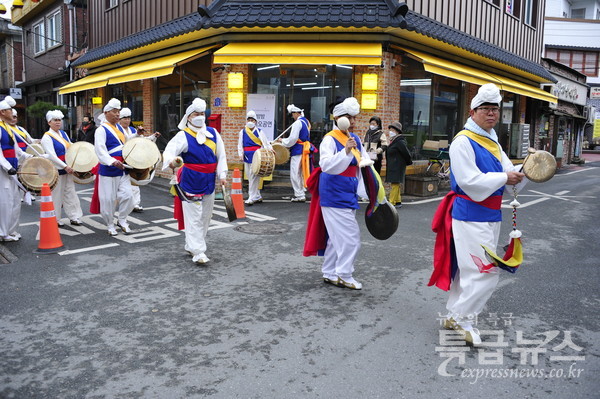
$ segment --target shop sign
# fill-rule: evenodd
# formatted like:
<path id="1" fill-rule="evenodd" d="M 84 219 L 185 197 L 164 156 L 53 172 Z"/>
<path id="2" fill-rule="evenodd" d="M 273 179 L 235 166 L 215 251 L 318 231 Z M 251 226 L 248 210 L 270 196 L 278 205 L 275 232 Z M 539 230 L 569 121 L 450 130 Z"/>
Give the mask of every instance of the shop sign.
<path id="1" fill-rule="evenodd" d="M 22 89 L 18 88 L 10 88 L 9 90 L 9 94 L 14 100 L 22 99 Z"/>
<path id="2" fill-rule="evenodd" d="M 585 85 L 579 84 L 561 77 L 560 76 L 552 75 L 558 80 L 551 92 L 561 100 L 580 105 L 585 105 L 587 97 L 587 88 Z"/>
<path id="3" fill-rule="evenodd" d="M 590 90 L 590 98 L 593 99 L 600 99 L 600 87 L 591 87 Z"/>

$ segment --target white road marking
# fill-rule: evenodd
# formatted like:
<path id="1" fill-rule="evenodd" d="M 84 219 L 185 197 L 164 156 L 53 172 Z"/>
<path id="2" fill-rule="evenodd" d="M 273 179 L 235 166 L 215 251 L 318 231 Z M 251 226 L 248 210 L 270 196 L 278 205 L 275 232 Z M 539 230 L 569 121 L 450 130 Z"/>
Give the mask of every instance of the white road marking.
<path id="1" fill-rule="evenodd" d="M 111 247 L 120 246 L 120 244 L 116 243 L 110 243 L 112 244 L 108 244 L 90 247 L 83 248 L 72 250 L 67 250 L 59 252 L 57 253 L 62 256 L 66 255 L 70 255 L 80 253 L 87 252 L 95 250 L 103 249 Z"/>

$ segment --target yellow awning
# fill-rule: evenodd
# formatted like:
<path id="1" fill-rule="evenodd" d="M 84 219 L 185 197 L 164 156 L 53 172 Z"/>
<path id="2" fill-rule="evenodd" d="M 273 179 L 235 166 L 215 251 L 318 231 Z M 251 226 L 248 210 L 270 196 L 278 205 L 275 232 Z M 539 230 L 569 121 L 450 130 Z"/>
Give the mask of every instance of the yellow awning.
<path id="1" fill-rule="evenodd" d="M 171 55 L 138 63 L 132 65 L 94 74 L 81 79 L 64 86 L 59 90 L 59 94 L 66 94 L 79 91 L 101 87 L 110 84 L 117 84 L 131 81 L 158 77 L 172 74 L 175 67 L 190 61 L 196 58 L 206 51 L 217 46 L 211 46 Z"/>
<path id="2" fill-rule="evenodd" d="M 509 78 L 463 65 L 447 60 L 442 59 L 428 54 L 413 50 L 397 47 L 415 57 L 422 62 L 426 71 L 439 75 L 475 84 L 482 85 L 486 83 L 495 83 L 502 90 L 557 104 L 557 97 L 537 87 L 522 83 Z"/>
<path id="3" fill-rule="evenodd" d="M 284 42 L 256 42 L 252 43 L 231 43 L 218 50 L 214 54 L 214 63 L 219 64 L 316 64 L 377 65 L 381 65 L 382 48 L 380 43 L 353 43 L 343 42 L 339 43 L 321 42 Z"/>

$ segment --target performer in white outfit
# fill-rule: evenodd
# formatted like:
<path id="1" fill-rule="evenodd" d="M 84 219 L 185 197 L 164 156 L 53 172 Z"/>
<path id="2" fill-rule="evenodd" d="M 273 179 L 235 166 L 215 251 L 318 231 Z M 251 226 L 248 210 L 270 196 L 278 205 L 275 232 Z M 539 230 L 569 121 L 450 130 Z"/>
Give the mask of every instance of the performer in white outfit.
<path id="1" fill-rule="evenodd" d="M 310 147 L 310 122 L 304 117 L 303 110 L 291 104 L 286 108 L 295 120 L 292 125 L 290 135 L 286 138 L 278 139 L 284 146 L 290 148 L 290 178 L 294 193 L 294 197 L 290 200 L 293 202 L 305 202 L 305 181 L 310 174 L 310 170 L 305 171 L 302 166 L 303 156 L 305 163 L 309 162 L 307 158 L 310 154 L 304 150 L 306 145 Z"/>
<path id="2" fill-rule="evenodd" d="M 255 111 L 250 110 L 247 114 L 247 122 L 245 127 L 239 132 L 238 149 L 238 155 L 241 161 L 245 163 L 244 169 L 248 178 L 249 184 L 249 198 L 244 202 L 248 205 L 262 202 L 262 197 L 259 190 L 260 177 L 255 174 L 252 169 L 252 165 L 254 154 L 259 148 L 265 148 L 272 151 L 272 147 L 266 136 L 262 130 L 256 127 L 257 120 Z"/>
<path id="3" fill-rule="evenodd" d="M 429 284 L 450 291 L 447 305 L 448 315 L 443 327 L 460 331 L 466 342 L 473 345 L 481 344 L 479 332 L 473 325 L 477 315 L 481 312 L 496 287 L 499 277 L 499 268 L 489 263 L 481 244 L 495 250 L 498 242 L 502 215 L 500 209 L 504 190 L 522 182 L 518 189 L 525 183 L 524 175 L 511 162 L 500 146 L 494 127 L 498 123 L 502 98 L 498 88 L 492 83 L 482 86 L 471 102 L 470 118 L 466 122 L 464 129 L 455 136 L 450 147 L 451 183 L 452 190 L 440 205 L 434 219 L 434 226 L 445 219 L 450 211 L 452 219 L 448 245 L 438 248 L 438 240 L 434 256 L 434 272 Z M 435 230 L 440 238 L 441 228 Z M 449 250 L 452 244 L 455 250 Z"/>
<path id="4" fill-rule="evenodd" d="M 45 133 L 41 140 L 41 144 L 50 161 L 52 161 L 58 170 L 59 174 L 58 182 L 52 191 L 52 195 L 56 216 L 59 226 L 64 226 L 61 217 L 63 208 L 72 225 L 81 225 L 80 219 L 83 215 L 79 198 L 76 191 L 73 176 L 73 169 L 65 163 L 65 157 L 67 150 L 72 143 L 67 134 L 61 129 L 64 116 L 62 112 L 58 110 L 47 111 L 46 118 L 50 129 Z"/>
<path id="5" fill-rule="evenodd" d="M 12 97 L 8 96 L 0 102 L 0 143 L 1 147 L 0 156 L 0 241 L 12 242 L 17 241 L 21 238 L 18 228 L 21 206 L 22 193 L 19 189 L 19 184 L 16 175 L 19 163 L 32 156 L 19 149 L 18 140 L 8 125 L 12 120 L 12 107 L 16 105 L 15 101 Z"/>
<path id="6" fill-rule="evenodd" d="M 124 130 L 130 137 L 134 137 L 139 135 L 141 137 L 146 137 L 155 143 L 160 134 L 161 133 L 157 132 L 149 136 L 143 136 L 135 127 L 131 126 L 131 117 L 132 113 L 130 109 L 125 107 L 120 110 L 120 116 L 119 123 Z M 135 185 L 131 185 L 132 189 L 134 204 L 133 212 L 139 213 L 143 212 L 143 208 L 141 205 L 141 195 L 139 186 Z"/>
<path id="7" fill-rule="evenodd" d="M 95 130 L 95 150 L 100 162 L 94 195 L 90 209 L 91 213 L 100 213 L 107 226 L 109 235 L 114 236 L 118 234 L 114 224 L 115 207 L 118 211 L 118 218 L 117 225 L 126 235 L 132 231 L 126 219 L 133 209 L 134 203 L 130 180 L 125 168 L 122 151 L 123 145 L 127 139 L 134 136 L 126 132 L 118 123 L 120 115 L 121 104 L 119 100 L 113 98 L 103 107 L 104 122 Z"/>
<path id="8" fill-rule="evenodd" d="M 206 126 L 205 121 L 206 102 L 197 97 L 187 109 L 185 114 L 178 126 L 180 130 L 168 143 L 163 154 L 163 169 L 181 167 L 177 172 L 178 194 L 176 201 L 176 217 L 179 218 L 178 209 L 181 204 L 185 226 L 185 248 L 193 257 L 193 262 L 200 264 L 208 263 L 209 259 L 206 255 L 207 246 L 205 240 L 213 210 L 215 191 L 215 182 L 218 177 L 221 185 L 226 185 L 227 165 L 225 148 L 221 136 L 214 128 Z"/>
<path id="9" fill-rule="evenodd" d="M 322 270 L 324 281 L 331 284 L 359 290 L 362 288 L 362 284 L 353 278 L 354 264 L 360 248 L 360 230 L 356 218 L 356 212 L 359 207 L 358 201 L 359 197 L 367 197 L 362 178 L 360 168 L 373 164 L 366 150 L 357 135 L 351 133 L 355 126 L 355 117 L 360 113 L 360 106 L 356 98 L 350 97 L 335 106 L 333 110 L 333 115 L 336 122 L 332 131 L 325 135 L 319 147 L 320 155 L 319 163 L 322 171 L 319 183 L 319 191 L 321 210 L 329 239 L 324 254 L 324 262 L 322 266 Z"/>

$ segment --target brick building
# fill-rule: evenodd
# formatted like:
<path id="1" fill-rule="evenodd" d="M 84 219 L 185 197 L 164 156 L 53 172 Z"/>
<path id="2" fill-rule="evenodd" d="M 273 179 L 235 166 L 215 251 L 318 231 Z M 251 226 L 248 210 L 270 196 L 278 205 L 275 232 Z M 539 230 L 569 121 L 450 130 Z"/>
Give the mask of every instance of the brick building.
<path id="1" fill-rule="evenodd" d="M 539 108 L 557 101 L 555 96 L 539 87 L 556 80 L 539 63 L 542 49 L 543 1 L 521 1 L 519 9 L 503 7 L 499 1 L 462 1 L 453 9 L 444 6 L 444 1 L 415 1 L 403 3 L 389 0 L 330 2 L 311 0 L 300 3 L 266 1 L 216 0 L 209 5 L 199 2 L 198 10 L 154 26 L 149 22 L 137 32 L 121 39 L 92 48 L 72 64 L 86 76 L 62 87 L 60 93 L 74 98 L 81 107 L 96 114 L 110 97 L 117 97 L 133 110 L 134 119 L 153 130 L 160 130 L 166 140 L 177 131 L 176 125 L 188 104 L 196 95 L 207 100 L 209 113 L 225 139 L 230 160 L 237 158 L 235 144 L 248 107 L 267 107 L 264 128 L 275 137 L 291 123 L 284 110 L 290 102 L 303 108 L 312 125 L 311 137 L 316 144 L 332 126 L 327 107 L 339 96 L 356 96 L 364 108 L 358 120 L 359 134 L 365 130 L 370 116 L 379 115 L 386 125 L 399 119 L 403 124 L 409 145 L 417 157 L 424 140 L 450 140 L 466 119 L 469 99 L 481 84 L 490 81 L 497 83 L 504 92 L 501 123 L 498 129 L 503 147 L 516 158 L 523 157 L 522 148 L 535 140 L 526 136 L 520 126 L 528 124 L 534 133 L 540 120 Z M 137 0 L 114 1 L 95 22 L 106 26 L 128 14 L 126 7 L 135 8 Z M 475 16 L 485 16 L 484 24 L 477 23 Z M 93 1 L 91 5 L 101 7 L 105 2 Z M 511 35 L 510 47 L 505 42 L 505 35 Z M 145 15 L 141 20 L 153 21 Z M 163 9 L 159 0 L 156 9 Z M 97 105 L 90 100 L 98 97 Z"/>

